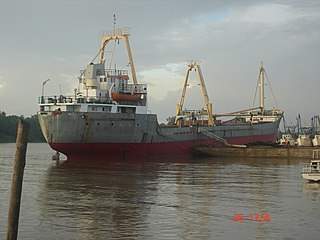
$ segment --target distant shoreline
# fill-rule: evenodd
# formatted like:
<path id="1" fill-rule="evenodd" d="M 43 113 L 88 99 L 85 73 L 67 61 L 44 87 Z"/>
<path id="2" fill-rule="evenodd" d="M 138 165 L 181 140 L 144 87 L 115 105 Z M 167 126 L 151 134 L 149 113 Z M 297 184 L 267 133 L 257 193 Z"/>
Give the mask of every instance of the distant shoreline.
<path id="1" fill-rule="evenodd" d="M 46 142 L 42 134 L 38 120 L 37 114 L 30 117 L 24 118 L 23 116 L 9 115 L 7 116 L 5 112 L 0 111 L 0 143 L 15 143 L 16 141 L 17 129 L 19 119 L 23 118 L 29 125 L 30 127 L 29 126 L 28 142 L 41 143 Z"/>

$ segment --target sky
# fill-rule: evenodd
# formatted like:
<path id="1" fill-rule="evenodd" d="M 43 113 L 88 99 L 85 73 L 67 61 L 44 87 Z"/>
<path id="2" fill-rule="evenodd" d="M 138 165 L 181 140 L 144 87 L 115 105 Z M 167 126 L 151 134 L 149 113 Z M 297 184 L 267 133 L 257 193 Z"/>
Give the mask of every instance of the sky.
<path id="1" fill-rule="evenodd" d="M 38 111 L 38 98 L 41 94 L 43 81 L 50 79 L 45 86 L 45 95 L 72 95 L 78 84 L 79 71 L 92 61 L 99 50 L 101 34 L 104 30 L 113 29 L 114 25 L 113 15 L 116 14 L 116 28 L 127 27 L 131 28 L 130 43 L 139 83 L 148 83 L 149 108 L 152 113 L 157 113 L 159 122 L 165 122 L 168 117 L 175 115 L 176 105 L 179 101 L 188 61 L 197 60 L 200 64 L 214 113 L 225 113 L 248 108 L 252 106 L 256 88 L 259 67 L 262 61 L 268 77 L 266 89 L 266 108 L 278 107 L 284 110 L 286 123 L 295 124 L 297 115 L 301 114 L 304 123 L 309 125 L 311 117 L 320 114 L 319 94 L 320 84 L 320 2 L 316 0 L 305 1 L 295 0 L 245 0 L 239 1 L 221 0 L 163 0 L 159 1 L 141 0 L 54 0 L 0 0 L 0 110 L 10 115 L 32 116 Z M 201 90 L 198 84 L 197 75 L 191 73 L 184 108 L 197 109 L 204 107 Z M 128 60 L 123 58 L 125 49 L 124 42 L 116 46 L 117 57 L 112 60 L 116 67 L 126 69 Z M 272 91 L 276 99 L 272 98 Z"/>

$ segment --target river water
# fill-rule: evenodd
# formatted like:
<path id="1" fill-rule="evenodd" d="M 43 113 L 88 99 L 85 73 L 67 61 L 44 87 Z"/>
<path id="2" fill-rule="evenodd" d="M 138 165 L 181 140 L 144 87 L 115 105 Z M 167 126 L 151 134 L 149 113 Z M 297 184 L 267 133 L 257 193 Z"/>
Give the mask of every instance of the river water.
<path id="1" fill-rule="evenodd" d="M 71 163 L 67 161 L 55 162 L 50 159 L 54 153 L 47 144 L 28 144 L 26 165 L 24 176 L 18 238 L 23 239 L 196 239 L 320 239 L 320 184 L 307 182 L 300 177 L 301 168 L 311 159 L 236 159 L 208 158 L 187 158 L 138 161 L 124 160 L 102 164 L 98 162 L 86 163 Z M 0 144 L 0 239 L 5 239 L 15 148 L 15 144 Z"/>

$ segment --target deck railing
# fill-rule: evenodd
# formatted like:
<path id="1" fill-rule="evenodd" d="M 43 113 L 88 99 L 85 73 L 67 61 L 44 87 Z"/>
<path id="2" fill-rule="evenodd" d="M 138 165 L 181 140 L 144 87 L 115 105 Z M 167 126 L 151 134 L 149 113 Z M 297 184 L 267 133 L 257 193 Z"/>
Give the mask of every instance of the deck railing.
<path id="1" fill-rule="evenodd" d="M 113 30 L 109 30 L 103 31 L 103 36 L 110 36 L 110 37 L 112 36 L 125 35 L 129 36 L 130 34 L 131 29 L 127 27 L 122 27 L 124 28 L 118 28 Z"/>
<path id="2" fill-rule="evenodd" d="M 112 100 L 109 98 L 104 97 L 86 96 L 77 96 L 79 97 L 71 96 L 65 96 L 62 95 L 58 96 L 43 96 L 39 97 L 38 102 L 40 104 L 51 104 L 68 103 L 72 104 L 73 103 L 112 103 Z"/>

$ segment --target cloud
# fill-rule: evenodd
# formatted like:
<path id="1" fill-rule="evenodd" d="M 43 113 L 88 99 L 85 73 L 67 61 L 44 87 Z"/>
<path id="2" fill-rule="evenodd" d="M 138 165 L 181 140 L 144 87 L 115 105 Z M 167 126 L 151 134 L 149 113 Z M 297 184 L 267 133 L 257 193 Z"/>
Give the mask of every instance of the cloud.
<path id="1" fill-rule="evenodd" d="M 263 61 L 280 107 L 294 119 L 298 112 L 309 117 L 317 110 L 316 105 L 318 95 L 320 70 L 319 66 L 320 46 L 320 1 L 305 1 L 295 0 L 289 1 L 267 0 L 220 1 L 214 0 L 196 4 L 192 0 L 178 1 L 162 1 L 152 2 L 143 0 L 133 3 L 129 1 L 114 1 L 106 7 L 106 1 L 98 1 L 94 18 L 83 18 L 90 4 L 85 1 L 77 1 L 75 12 L 73 3 L 58 0 L 53 3 L 46 2 L 30 5 L 14 1 L 5 3 L 1 16 L 12 20 L 6 24 L 6 33 L 0 39 L 0 51 L 5 58 L 0 59 L 0 82 L 1 104 L 14 113 L 27 115 L 34 112 L 37 107 L 37 97 L 41 91 L 41 83 L 48 78 L 53 79 L 45 88 L 46 94 L 59 94 L 61 85 L 63 93 L 73 93 L 73 88 L 78 87 L 77 78 L 79 71 L 89 63 L 99 50 L 101 31 L 113 27 L 113 13 L 117 15 L 117 27 L 127 26 L 132 28 L 130 42 L 139 83 L 148 83 L 150 106 L 151 111 L 156 113 L 163 119 L 174 114 L 176 105 L 179 99 L 186 70 L 186 61 L 192 59 L 199 59 L 210 99 L 214 104 L 214 112 L 221 113 L 240 109 L 251 105 L 255 89 L 259 64 Z M 196 82 L 190 82 L 195 87 L 187 89 L 186 108 L 188 104 L 187 97 L 202 104 L 201 93 L 192 98 L 192 92 L 198 92 Z M 14 104 L 17 91 L 26 101 L 23 106 Z M 19 29 L 28 44 L 21 44 L 21 39 L 17 38 L 15 29 Z M 115 57 L 112 66 L 116 63 L 118 68 L 126 67 L 127 61 L 122 63 Z M 27 85 L 29 91 L 21 90 L 21 85 Z M 123 49 L 124 42 L 118 46 Z M 123 57 L 127 57 L 124 49 Z"/>
<path id="2" fill-rule="evenodd" d="M 157 67 L 152 69 L 139 72 L 140 79 L 138 80 L 142 83 L 146 83 L 150 86 L 148 94 L 153 97 L 153 99 L 160 101 L 166 98 L 168 92 L 177 90 L 181 88 L 184 77 L 180 74 L 181 67 L 187 65 L 184 63 L 170 63 L 165 65 Z"/>
<path id="3" fill-rule="evenodd" d="M 0 68 L 0 94 L 3 92 L 6 84 L 6 81 L 4 79 L 4 75 L 3 70 L 2 72 Z"/>
<path id="4" fill-rule="evenodd" d="M 0 81 L 0 94 L 1 92 L 1 91 L 4 87 L 5 82 L 1 80 Z"/>
<path id="5" fill-rule="evenodd" d="M 281 4 L 268 3 L 266 4 L 262 4 L 250 6 L 246 9 L 240 12 L 235 9 L 231 11 L 230 10 L 229 21 L 244 23 L 247 23 L 262 24 L 260 23 L 273 25 L 278 24 L 282 24 L 288 21 L 293 18 L 295 14 L 293 10 L 290 6 Z"/>

